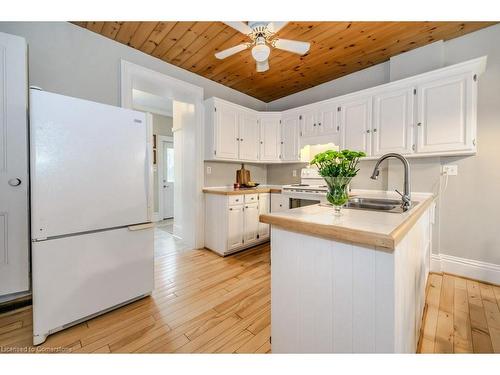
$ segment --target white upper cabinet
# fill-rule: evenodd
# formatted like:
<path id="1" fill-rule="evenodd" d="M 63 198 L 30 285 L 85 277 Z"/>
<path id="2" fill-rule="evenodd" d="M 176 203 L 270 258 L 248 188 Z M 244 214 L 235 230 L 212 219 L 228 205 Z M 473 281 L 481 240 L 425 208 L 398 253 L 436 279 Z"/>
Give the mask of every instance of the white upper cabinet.
<path id="1" fill-rule="evenodd" d="M 260 137 L 259 130 L 259 125 L 258 120 L 256 115 L 251 112 L 245 113 L 245 112 L 240 114 L 239 119 L 239 134 L 238 138 L 239 146 L 239 160 L 254 161 L 259 160 L 259 141 Z"/>
<path id="2" fill-rule="evenodd" d="M 368 97 L 360 99 L 355 99 L 341 104 L 340 117 L 340 125 L 342 129 L 343 136 L 342 143 L 342 148 L 358 151 L 364 151 L 369 157 L 371 154 L 371 122 L 372 108 L 371 97 Z"/>
<path id="3" fill-rule="evenodd" d="M 448 155 L 468 155 L 476 153 L 477 129 L 477 78 L 486 69 L 486 56 L 349 94 L 281 112 L 258 112 L 215 98 L 206 100 L 206 160 L 216 159 L 273 163 L 300 161 L 299 150 L 303 145 L 333 143 L 343 148 L 365 152 L 369 158 L 376 158 L 386 153 L 395 152 L 414 157 Z M 256 126 L 255 117 L 260 123 Z"/>
<path id="4" fill-rule="evenodd" d="M 418 85 L 417 151 L 429 153 L 471 150 L 475 149 L 475 115 L 476 111 L 475 100 L 475 84 L 472 73 L 438 79 Z"/>
<path id="5" fill-rule="evenodd" d="M 300 160 L 299 139 L 299 120 L 297 114 L 291 115 L 283 115 L 281 122 L 281 153 L 283 161 L 296 161 Z"/>
<path id="6" fill-rule="evenodd" d="M 281 114 L 264 114 L 259 115 L 260 133 L 260 161 L 279 161 L 281 154 L 281 130 L 280 132 L 281 124 L 280 125 Z"/>
<path id="7" fill-rule="evenodd" d="M 300 126 L 301 130 L 301 137 L 311 137 L 317 135 L 317 113 L 315 107 L 308 108 L 299 115 Z"/>
<path id="8" fill-rule="evenodd" d="M 332 135 L 332 137 L 327 137 L 331 139 L 331 143 L 340 144 L 340 134 L 339 115 L 340 107 L 335 103 L 329 103 L 323 105 L 319 107 L 318 114 L 318 132 L 322 135 Z"/>
<path id="9" fill-rule="evenodd" d="M 396 90 L 385 90 L 379 94 L 374 95 L 373 100 L 372 156 L 379 156 L 391 152 L 407 154 L 412 152 L 413 144 L 414 108 L 414 102 L 415 92 L 413 87 Z"/>
<path id="10" fill-rule="evenodd" d="M 231 159 L 238 158 L 238 144 L 239 114 L 237 110 L 233 107 L 222 104 L 216 108 L 216 154 L 218 158 L 222 158 Z"/>

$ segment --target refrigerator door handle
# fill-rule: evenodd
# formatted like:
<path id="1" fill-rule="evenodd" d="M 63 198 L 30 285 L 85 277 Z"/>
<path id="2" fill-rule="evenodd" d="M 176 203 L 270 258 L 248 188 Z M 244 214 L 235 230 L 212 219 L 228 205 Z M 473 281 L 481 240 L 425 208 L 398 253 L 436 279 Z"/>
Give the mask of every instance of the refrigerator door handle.
<path id="1" fill-rule="evenodd" d="M 143 223 L 145 224 L 140 224 L 136 225 L 128 226 L 128 230 L 133 231 L 143 230 L 155 227 L 153 223 Z"/>

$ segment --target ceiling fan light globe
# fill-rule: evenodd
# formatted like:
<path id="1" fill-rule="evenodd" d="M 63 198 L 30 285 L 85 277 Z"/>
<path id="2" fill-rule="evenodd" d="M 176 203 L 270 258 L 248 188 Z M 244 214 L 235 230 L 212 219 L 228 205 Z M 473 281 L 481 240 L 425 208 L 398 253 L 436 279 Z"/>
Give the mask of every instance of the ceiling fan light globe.
<path id="1" fill-rule="evenodd" d="M 252 49 L 252 55 L 254 59 L 258 62 L 263 62 L 267 60 L 270 54 L 270 48 L 268 45 L 264 44 L 256 44 Z"/>

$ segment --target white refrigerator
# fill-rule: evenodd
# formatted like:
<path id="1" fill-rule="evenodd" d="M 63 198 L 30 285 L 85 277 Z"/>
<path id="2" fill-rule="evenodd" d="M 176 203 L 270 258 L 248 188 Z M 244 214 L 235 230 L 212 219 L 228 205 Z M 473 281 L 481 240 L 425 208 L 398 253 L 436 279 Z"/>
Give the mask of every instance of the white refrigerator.
<path id="1" fill-rule="evenodd" d="M 152 293 L 154 283 L 154 237 L 152 223 L 152 128 L 144 113 L 37 90 L 30 89 L 30 153 L 33 316 L 33 340 L 35 345 L 42 343 L 50 334 Z"/>

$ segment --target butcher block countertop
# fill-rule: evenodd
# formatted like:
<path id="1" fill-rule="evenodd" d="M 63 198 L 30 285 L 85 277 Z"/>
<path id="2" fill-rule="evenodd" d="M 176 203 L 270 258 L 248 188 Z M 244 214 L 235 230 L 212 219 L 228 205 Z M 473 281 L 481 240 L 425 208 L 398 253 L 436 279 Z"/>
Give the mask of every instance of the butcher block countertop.
<path id="1" fill-rule="evenodd" d="M 260 221 L 287 230 L 317 237 L 377 247 L 383 250 L 394 250 L 396 246 L 427 210 L 434 200 L 434 195 L 427 193 L 412 193 L 412 202 L 419 202 L 408 211 L 403 213 L 393 213 L 343 208 L 341 217 L 334 216 L 334 208 L 320 205 L 314 205 L 297 208 L 282 212 L 260 215 Z M 351 196 L 398 199 L 401 197 L 397 193 L 371 190 L 353 190 Z"/>
<path id="2" fill-rule="evenodd" d="M 281 185 L 262 185 L 255 188 L 242 188 L 236 189 L 232 187 L 205 187 L 202 191 L 209 194 L 230 195 L 252 194 L 263 193 L 281 193 Z"/>

